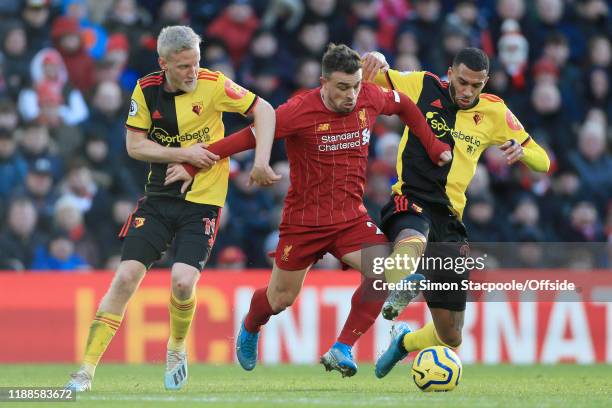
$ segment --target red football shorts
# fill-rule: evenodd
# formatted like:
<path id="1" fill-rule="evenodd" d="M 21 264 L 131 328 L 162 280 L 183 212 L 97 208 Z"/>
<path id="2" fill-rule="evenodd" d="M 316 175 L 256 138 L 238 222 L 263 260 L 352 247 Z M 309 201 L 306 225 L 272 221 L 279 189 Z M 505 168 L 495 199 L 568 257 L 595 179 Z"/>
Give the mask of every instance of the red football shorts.
<path id="1" fill-rule="evenodd" d="M 360 250 L 370 245 L 388 243 L 387 238 L 367 214 L 363 216 L 343 223 L 324 226 L 305 226 L 281 224 L 279 231 L 279 242 L 276 249 L 275 256 L 276 265 L 282 269 L 291 271 L 304 269 L 319 260 L 328 252 L 338 259 L 349 253 Z"/>

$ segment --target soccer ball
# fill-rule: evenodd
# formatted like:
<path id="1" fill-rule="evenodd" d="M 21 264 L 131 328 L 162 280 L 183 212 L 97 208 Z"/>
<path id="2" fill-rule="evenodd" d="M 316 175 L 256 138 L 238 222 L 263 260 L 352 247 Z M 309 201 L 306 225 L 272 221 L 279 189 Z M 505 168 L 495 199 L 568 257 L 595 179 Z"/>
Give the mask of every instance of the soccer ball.
<path id="1" fill-rule="evenodd" d="M 423 391 L 428 392 L 451 391 L 458 385 L 462 375 L 462 365 L 460 359 L 451 349 L 441 346 L 433 346 L 421 350 L 413 361 L 412 370 L 413 379 L 416 385 Z"/>

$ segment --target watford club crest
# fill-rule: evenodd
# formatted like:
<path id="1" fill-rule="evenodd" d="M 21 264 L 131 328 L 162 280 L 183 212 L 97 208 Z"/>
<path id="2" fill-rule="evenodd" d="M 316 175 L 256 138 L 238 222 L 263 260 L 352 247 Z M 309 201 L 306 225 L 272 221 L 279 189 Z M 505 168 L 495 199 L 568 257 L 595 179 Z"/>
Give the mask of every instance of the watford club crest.
<path id="1" fill-rule="evenodd" d="M 290 253 L 292 249 L 293 246 L 291 245 L 286 245 L 283 250 L 283 255 L 281 256 L 281 260 L 285 262 L 288 262 L 289 260 Z"/>
<path id="2" fill-rule="evenodd" d="M 199 101 L 199 102 L 192 103 L 192 113 L 193 111 L 196 115 L 200 116 L 201 113 L 203 109 L 203 101 Z"/>
<path id="3" fill-rule="evenodd" d="M 480 124 L 483 118 L 483 114 L 476 112 L 473 117 L 473 118 L 475 125 L 476 126 Z"/>

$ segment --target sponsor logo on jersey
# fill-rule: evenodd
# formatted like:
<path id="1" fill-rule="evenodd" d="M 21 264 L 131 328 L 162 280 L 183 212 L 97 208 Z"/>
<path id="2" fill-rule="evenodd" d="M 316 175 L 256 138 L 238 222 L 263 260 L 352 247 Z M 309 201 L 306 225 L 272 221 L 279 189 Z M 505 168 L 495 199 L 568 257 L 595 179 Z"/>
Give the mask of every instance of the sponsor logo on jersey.
<path id="1" fill-rule="evenodd" d="M 478 147 L 481 145 L 481 141 L 477 137 L 465 134 L 460 130 L 456 130 L 448 126 L 444 118 L 439 112 L 427 112 L 425 116 L 428 124 L 429 124 L 433 132 L 437 138 L 442 138 L 446 136 L 449 136 L 457 140 L 462 140 L 471 145 Z"/>
<path id="2" fill-rule="evenodd" d="M 191 141 L 195 141 L 198 143 L 207 142 L 211 140 L 210 131 L 208 127 L 201 128 L 194 132 L 171 136 L 165 129 L 159 127 L 155 127 L 151 132 L 152 139 L 163 145 L 168 146 L 174 144 L 183 143 Z"/>

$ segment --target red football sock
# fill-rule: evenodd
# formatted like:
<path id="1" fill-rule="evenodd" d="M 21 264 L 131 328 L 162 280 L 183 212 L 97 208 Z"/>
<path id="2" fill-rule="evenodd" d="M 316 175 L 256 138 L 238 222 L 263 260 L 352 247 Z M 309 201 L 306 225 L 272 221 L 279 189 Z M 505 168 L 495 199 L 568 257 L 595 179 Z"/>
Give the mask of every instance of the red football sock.
<path id="1" fill-rule="evenodd" d="M 256 290 L 252 297 L 249 311 L 245 318 L 244 322 L 245 328 L 248 332 L 253 333 L 259 332 L 261 326 L 265 325 L 272 315 L 278 314 L 273 311 L 267 298 L 267 286 Z"/>
<path id="2" fill-rule="evenodd" d="M 380 312 L 386 297 L 386 293 L 374 290 L 372 286 L 373 279 L 364 279 L 361 284 L 354 293 L 351 300 L 351 309 L 348 317 L 337 341 L 346 345 L 353 346 L 360 336 L 366 332 L 374 323 Z"/>

